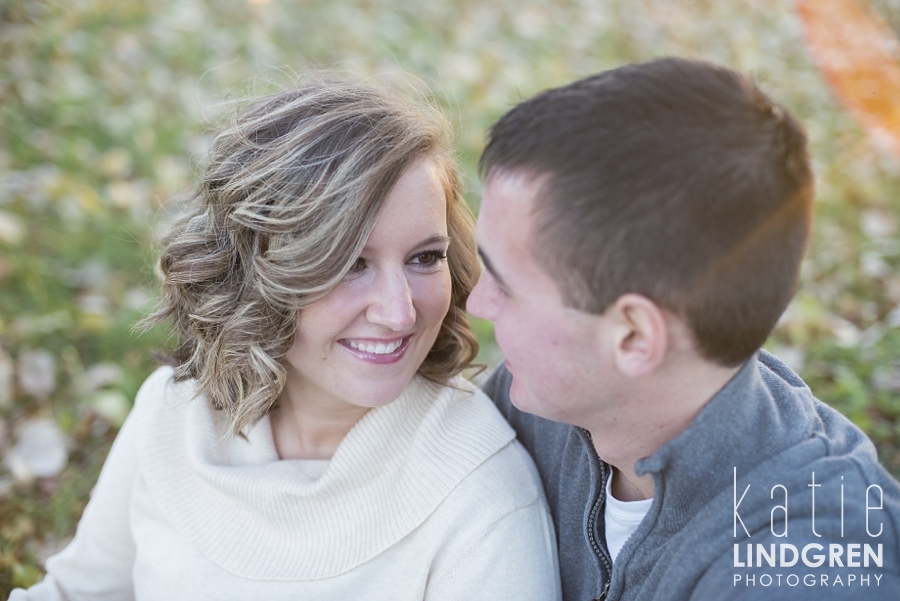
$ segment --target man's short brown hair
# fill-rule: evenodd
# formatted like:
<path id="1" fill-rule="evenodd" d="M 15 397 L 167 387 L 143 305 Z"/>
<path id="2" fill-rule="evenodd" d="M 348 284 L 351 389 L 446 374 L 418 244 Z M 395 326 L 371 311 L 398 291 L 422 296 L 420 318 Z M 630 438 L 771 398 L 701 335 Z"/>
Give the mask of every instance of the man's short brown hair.
<path id="1" fill-rule="evenodd" d="M 803 128 L 785 109 L 771 100 L 747 77 L 729 69 L 701 61 L 667 58 L 610 70 L 540 94 L 514 107 L 493 126 L 479 166 L 484 177 L 496 172 L 518 172 L 543 182 L 535 202 L 535 228 L 530 247 L 537 261 L 556 282 L 569 306 L 600 314 L 624 293 L 640 293 L 687 321 L 702 355 L 727 367 L 742 363 L 764 344 L 794 293 L 811 226 L 813 183 Z"/>

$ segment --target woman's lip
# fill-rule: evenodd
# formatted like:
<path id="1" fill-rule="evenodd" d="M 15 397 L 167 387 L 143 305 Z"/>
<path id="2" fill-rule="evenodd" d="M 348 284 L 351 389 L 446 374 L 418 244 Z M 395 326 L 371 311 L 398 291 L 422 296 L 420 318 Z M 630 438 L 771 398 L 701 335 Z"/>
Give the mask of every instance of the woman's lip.
<path id="1" fill-rule="evenodd" d="M 411 334 L 402 338 L 382 339 L 361 338 L 343 339 L 339 340 L 339 344 L 346 350 L 356 357 L 364 361 L 375 364 L 390 364 L 399 361 L 404 355 L 409 346 L 413 335 Z M 375 345 L 382 344 L 387 345 L 395 342 L 401 340 L 399 347 L 390 353 L 384 353 L 380 354 L 370 353 L 362 349 L 354 348 L 349 345 L 351 340 L 355 342 L 364 342 Z"/>
<path id="2" fill-rule="evenodd" d="M 375 338 L 367 337 L 349 338 L 341 339 L 341 343 L 358 342 L 362 342 L 378 344 L 387 344 L 402 340 L 409 337 L 409 335 L 404 336 L 396 336 L 389 338 Z"/>

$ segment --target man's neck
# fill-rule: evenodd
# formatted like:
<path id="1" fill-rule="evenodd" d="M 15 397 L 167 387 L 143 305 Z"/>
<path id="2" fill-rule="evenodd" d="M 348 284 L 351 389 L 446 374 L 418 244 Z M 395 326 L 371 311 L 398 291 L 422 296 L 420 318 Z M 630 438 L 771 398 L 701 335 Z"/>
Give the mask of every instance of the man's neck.
<path id="1" fill-rule="evenodd" d="M 638 460 L 652 455 L 661 447 L 681 434 L 692 422 L 713 396 L 726 385 L 740 368 L 726 368 L 703 362 L 700 366 L 692 364 L 691 369 L 674 370 L 658 379 L 659 385 L 651 381 L 644 391 L 639 391 L 604 420 L 603 415 L 587 428 L 591 434 L 594 446 L 600 458 L 617 470 L 612 492 L 617 499 L 629 501 L 651 498 L 654 494 L 654 483 L 651 475 L 638 476 L 633 469 Z"/>
<path id="2" fill-rule="evenodd" d="M 611 488 L 612 496 L 621 501 L 638 501 L 654 497 L 654 484 L 651 475 L 646 475 L 638 478 L 634 473 L 626 474 L 617 468 L 613 467 L 615 475 L 612 479 Z"/>

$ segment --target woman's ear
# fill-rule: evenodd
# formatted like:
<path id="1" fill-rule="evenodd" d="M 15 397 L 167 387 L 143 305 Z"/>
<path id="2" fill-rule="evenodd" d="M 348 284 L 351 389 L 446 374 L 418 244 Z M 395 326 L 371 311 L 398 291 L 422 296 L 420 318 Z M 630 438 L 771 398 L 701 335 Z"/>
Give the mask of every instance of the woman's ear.
<path id="1" fill-rule="evenodd" d="M 632 293 L 627 293 L 618 298 L 610 308 L 608 316 L 614 319 L 615 327 L 614 354 L 616 365 L 621 373 L 629 377 L 641 377 L 654 372 L 663 362 L 669 348 L 669 324 L 664 312 L 656 303 L 644 296 Z"/>

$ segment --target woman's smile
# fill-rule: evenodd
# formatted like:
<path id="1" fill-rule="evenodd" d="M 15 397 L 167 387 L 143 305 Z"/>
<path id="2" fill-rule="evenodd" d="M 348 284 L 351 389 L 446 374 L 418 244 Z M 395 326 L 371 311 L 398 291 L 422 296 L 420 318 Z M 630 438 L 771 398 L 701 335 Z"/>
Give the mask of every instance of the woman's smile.
<path id="1" fill-rule="evenodd" d="M 386 340 L 382 339 L 343 339 L 338 342 L 354 356 L 366 362 L 378 364 L 391 364 L 400 361 L 403 357 L 413 335 Z"/>

